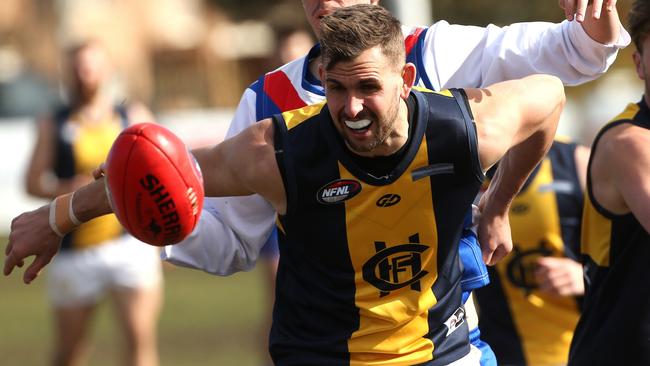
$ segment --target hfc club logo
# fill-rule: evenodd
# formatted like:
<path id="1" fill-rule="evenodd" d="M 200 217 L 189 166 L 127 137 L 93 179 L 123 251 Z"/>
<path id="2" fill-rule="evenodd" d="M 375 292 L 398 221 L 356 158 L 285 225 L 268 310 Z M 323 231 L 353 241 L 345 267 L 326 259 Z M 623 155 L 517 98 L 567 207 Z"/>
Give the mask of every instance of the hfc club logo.
<path id="1" fill-rule="evenodd" d="M 420 283 L 420 279 L 429 273 L 425 270 L 422 270 L 422 253 L 430 247 L 420 244 L 419 235 L 416 234 L 409 237 L 409 243 L 390 247 L 388 249 L 385 242 L 375 241 L 375 249 L 377 253 L 364 264 L 362 270 L 364 280 L 380 290 L 380 297 L 386 296 L 391 292 L 407 286 L 416 291 L 421 291 Z"/>

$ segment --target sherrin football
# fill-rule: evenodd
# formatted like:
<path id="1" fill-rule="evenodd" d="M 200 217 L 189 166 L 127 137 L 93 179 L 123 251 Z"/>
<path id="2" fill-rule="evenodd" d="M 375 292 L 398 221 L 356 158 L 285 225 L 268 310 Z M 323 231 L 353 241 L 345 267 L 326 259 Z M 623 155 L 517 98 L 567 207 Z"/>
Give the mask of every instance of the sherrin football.
<path id="1" fill-rule="evenodd" d="M 190 234 L 198 222 L 204 198 L 203 181 L 199 166 L 183 142 L 169 130 L 159 125 L 151 123 L 141 123 L 129 127 L 122 131 L 113 144 L 107 158 L 105 169 L 107 191 L 111 205 L 119 221 L 126 230 L 141 241 L 157 246 L 177 243 Z"/>

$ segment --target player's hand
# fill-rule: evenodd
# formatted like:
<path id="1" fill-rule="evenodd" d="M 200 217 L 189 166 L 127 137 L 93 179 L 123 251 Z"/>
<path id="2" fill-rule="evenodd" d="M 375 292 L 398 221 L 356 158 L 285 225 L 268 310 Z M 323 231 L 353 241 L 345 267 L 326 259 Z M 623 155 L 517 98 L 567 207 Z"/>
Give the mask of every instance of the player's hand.
<path id="1" fill-rule="evenodd" d="M 12 221 L 8 244 L 5 251 L 4 275 L 9 275 L 15 267 L 22 267 L 26 258 L 30 256 L 35 256 L 34 260 L 26 269 L 23 276 L 23 281 L 27 284 L 31 283 L 38 275 L 42 269 L 50 262 L 57 252 L 60 246 L 61 238 L 49 227 L 49 204 L 38 209 L 21 214 Z"/>
<path id="2" fill-rule="evenodd" d="M 579 296 L 584 294 L 584 289 L 583 268 L 581 264 L 569 258 L 559 257 L 543 257 L 538 259 L 537 263 L 537 267 L 534 274 L 536 280 L 539 285 L 539 290 L 545 293 L 556 296 Z"/>
<path id="3" fill-rule="evenodd" d="M 506 256 L 512 250 L 513 246 L 508 214 L 508 210 L 496 210 L 490 205 L 485 203 L 485 199 L 486 195 L 483 195 L 479 204 L 480 216 L 477 229 L 478 239 L 481 249 L 484 263 L 488 265 L 494 265 Z"/>
<path id="4" fill-rule="evenodd" d="M 615 8 L 617 0 L 559 0 L 559 5 L 564 11 L 567 20 L 574 20 L 574 17 L 578 22 L 582 22 L 587 18 L 601 19 L 600 18 L 602 11 L 611 11 Z"/>
<path id="5" fill-rule="evenodd" d="M 101 163 L 98 167 L 93 170 L 92 174 L 94 179 L 96 180 L 101 178 L 105 176 L 106 167 L 105 163 Z"/>

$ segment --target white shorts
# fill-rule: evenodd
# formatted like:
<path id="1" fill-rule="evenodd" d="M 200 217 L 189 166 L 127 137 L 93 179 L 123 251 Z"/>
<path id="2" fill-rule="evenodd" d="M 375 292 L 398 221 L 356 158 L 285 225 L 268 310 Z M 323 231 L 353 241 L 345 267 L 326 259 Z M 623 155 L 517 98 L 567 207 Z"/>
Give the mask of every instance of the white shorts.
<path id="1" fill-rule="evenodd" d="M 59 253 L 48 267 L 48 277 L 47 286 L 49 299 L 54 307 L 66 307 L 93 304 L 99 301 L 108 290 L 116 288 L 149 288 L 160 285 L 162 281 L 162 267 L 158 248 L 141 242 L 131 236 L 125 235 L 116 239 L 108 241 L 98 246 L 79 250 L 66 250 Z"/>

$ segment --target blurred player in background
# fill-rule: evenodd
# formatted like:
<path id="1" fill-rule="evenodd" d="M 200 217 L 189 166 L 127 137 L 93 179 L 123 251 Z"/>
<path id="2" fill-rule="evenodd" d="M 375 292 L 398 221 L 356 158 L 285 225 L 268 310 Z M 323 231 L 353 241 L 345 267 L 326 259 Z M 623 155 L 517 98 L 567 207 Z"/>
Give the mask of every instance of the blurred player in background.
<path id="1" fill-rule="evenodd" d="M 82 365 L 88 353 L 88 329 L 97 306 L 107 294 L 113 301 L 126 352 L 122 364 L 136 366 L 158 366 L 157 335 L 157 323 L 162 301 L 162 276 L 158 249 L 140 242 L 125 233 L 113 214 L 84 223 L 79 229 L 63 238 L 61 250 L 48 270 L 48 295 L 54 311 L 55 343 L 54 365 Z M 107 53 L 100 41 L 91 40 L 80 44 L 68 50 L 69 74 L 68 103 L 51 116 L 38 121 L 38 135 L 26 178 L 26 189 L 32 195 L 49 199 L 74 190 L 92 181 L 92 171 L 105 159 L 112 143 L 122 129 L 131 122 L 153 121 L 153 114 L 140 103 L 114 104 L 106 89 L 112 76 Z"/>
<path id="2" fill-rule="evenodd" d="M 581 246 L 584 261 L 586 280 L 583 313 L 576 328 L 570 352 L 569 365 L 650 365 L 650 359 L 650 233 L 650 0 L 635 0 L 629 15 L 629 28 L 637 50 L 633 55 L 638 76 L 644 81 L 644 95 L 638 103 L 631 104 L 620 114 L 602 128 L 595 138 L 587 173 L 587 189 L 583 216 Z"/>
<path id="3" fill-rule="evenodd" d="M 579 243 L 586 172 L 590 149 L 575 144 L 555 140 L 545 159 L 532 173 L 512 204 L 509 215 L 513 241 L 513 251 L 502 261 L 489 269 L 491 284 L 475 291 L 481 318 L 481 336 L 493 349 L 500 365 L 531 365 L 539 366 L 562 365 L 567 363 L 569 347 L 580 313 L 579 301 L 584 292 L 583 266 L 579 263 Z"/>

